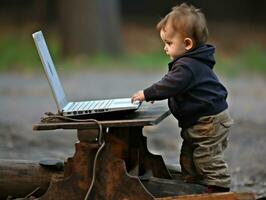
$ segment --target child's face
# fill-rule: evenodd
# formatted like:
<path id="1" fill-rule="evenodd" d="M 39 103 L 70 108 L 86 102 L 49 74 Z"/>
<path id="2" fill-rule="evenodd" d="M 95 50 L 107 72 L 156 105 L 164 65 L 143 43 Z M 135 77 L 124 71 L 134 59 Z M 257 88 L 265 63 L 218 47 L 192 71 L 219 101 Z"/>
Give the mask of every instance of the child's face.
<path id="1" fill-rule="evenodd" d="M 166 25 L 164 29 L 161 29 L 160 34 L 160 36 L 165 45 L 164 48 L 164 49 L 166 53 L 170 58 L 172 60 L 185 53 L 187 49 L 186 48 L 185 42 L 183 37 L 181 37 L 181 34 L 174 31 L 172 27 L 170 25 Z"/>

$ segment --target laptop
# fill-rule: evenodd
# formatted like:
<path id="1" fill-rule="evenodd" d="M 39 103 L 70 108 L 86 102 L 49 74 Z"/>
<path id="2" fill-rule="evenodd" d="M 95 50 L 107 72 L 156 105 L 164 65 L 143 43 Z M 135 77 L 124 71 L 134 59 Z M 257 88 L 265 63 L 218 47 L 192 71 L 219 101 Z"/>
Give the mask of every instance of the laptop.
<path id="1" fill-rule="evenodd" d="M 130 98 L 107 99 L 103 100 L 97 100 L 74 102 L 69 102 L 67 99 L 53 62 L 43 35 L 42 31 L 39 31 L 32 34 L 33 38 L 39 54 L 41 60 L 50 86 L 58 109 L 59 114 L 66 116 L 77 116 L 93 114 L 108 113 L 112 112 L 125 111 L 132 111 L 136 110 L 140 107 L 141 103 L 137 102 L 132 103 Z"/>

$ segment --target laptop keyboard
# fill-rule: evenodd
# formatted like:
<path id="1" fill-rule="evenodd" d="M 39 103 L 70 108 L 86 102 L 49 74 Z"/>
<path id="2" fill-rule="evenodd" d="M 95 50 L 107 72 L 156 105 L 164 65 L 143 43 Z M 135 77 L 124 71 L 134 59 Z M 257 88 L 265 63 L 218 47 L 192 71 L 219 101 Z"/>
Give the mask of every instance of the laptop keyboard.
<path id="1" fill-rule="evenodd" d="M 87 101 L 83 102 L 73 103 L 68 110 L 69 111 L 82 111 L 86 110 L 103 109 L 108 109 L 110 106 L 113 100 L 101 100 L 97 101 Z"/>

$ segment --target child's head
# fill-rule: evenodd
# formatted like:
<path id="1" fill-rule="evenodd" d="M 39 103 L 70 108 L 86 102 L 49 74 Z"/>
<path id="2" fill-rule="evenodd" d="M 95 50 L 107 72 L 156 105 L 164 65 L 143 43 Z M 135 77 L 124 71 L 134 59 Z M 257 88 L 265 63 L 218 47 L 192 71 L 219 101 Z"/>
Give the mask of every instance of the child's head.
<path id="1" fill-rule="evenodd" d="M 208 30 L 205 17 L 203 13 L 198 9 L 193 6 L 189 6 L 184 3 L 183 4 L 173 7 L 171 12 L 166 15 L 157 25 L 157 28 L 160 32 L 161 39 L 164 41 L 165 45 L 164 49 L 167 55 L 169 55 L 172 60 L 179 56 L 183 54 L 187 51 L 200 45 L 206 43 L 208 36 Z"/>

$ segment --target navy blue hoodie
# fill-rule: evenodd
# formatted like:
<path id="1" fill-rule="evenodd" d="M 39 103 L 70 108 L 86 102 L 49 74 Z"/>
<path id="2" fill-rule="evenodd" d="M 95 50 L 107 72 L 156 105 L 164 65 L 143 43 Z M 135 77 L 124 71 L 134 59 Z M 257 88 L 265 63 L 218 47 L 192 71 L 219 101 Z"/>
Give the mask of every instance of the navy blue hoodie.
<path id="1" fill-rule="evenodd" d="M 213 70 L 215 62 L 214 55 L 215 48 L 213 46 L 205 44 L 185 53 L 177 58 L 169 64 L 169 71 L 161 80 L 144 90 L 145 99 L 148 101 L 168 99 L 168 105 L 171 112 L 177 119 L 181 128 L 188 128 L 197 123 L 198 119 L 203 116 L 213 115 L 225 110 L 228 106 L 226 101 L 227 91 L 223 85 L 219 81 Z"/>

